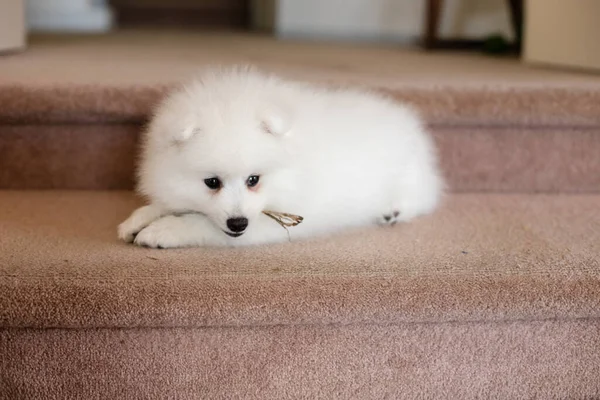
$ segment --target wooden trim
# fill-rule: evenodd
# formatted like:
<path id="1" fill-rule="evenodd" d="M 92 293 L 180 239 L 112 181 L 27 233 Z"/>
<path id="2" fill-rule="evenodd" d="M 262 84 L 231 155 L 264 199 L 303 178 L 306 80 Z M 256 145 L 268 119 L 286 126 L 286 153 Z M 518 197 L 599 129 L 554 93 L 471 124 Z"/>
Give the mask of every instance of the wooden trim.
<path id="1" fill-rule="evenodd" d="M 442 8 L 444 4 L 443 0 L 427 0 L 426 10 L 425 15 L 425 27 L 423 40 L 423 44 L 425 48 L 430 49 L 436 47 L 438 40 L 438 34 L 439 24 Z"/>

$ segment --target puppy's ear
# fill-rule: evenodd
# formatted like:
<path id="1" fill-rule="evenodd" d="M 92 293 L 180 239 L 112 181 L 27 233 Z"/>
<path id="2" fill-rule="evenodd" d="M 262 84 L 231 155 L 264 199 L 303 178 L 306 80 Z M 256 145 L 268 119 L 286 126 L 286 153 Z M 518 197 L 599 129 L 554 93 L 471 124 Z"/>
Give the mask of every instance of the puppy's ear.
<path id="1" fill-rule="evenodd" d="M 261 128 L 266 133 L 277 136 L 287 136 L 291 130 L 291 116 L 287 110 L 280 106 L 269 105 L 263 109 L 259 116 L 260 120 Z"/>
<path id="2" fill-rule="evenodd" d="M 188 126 L 183 129 L 177 132 L 174 132 L 172 138 L 172 142 L 175 144 L 181 144 L 185 142 L 194 136 L 198 131 L 197 129 L 192 126 Z"/>
<path id="3" fill-rule="evenodd" d="M 157 133 L 157 137 L 167 145 L 177 145 L 185 143 L 199 132 L 197 122 L 192 114 L 190 110 L 190 103 L 194 99 L 185 86 L 165 97 L 157 107 L 154 116 L 151 121 L 151 129 Z"/>

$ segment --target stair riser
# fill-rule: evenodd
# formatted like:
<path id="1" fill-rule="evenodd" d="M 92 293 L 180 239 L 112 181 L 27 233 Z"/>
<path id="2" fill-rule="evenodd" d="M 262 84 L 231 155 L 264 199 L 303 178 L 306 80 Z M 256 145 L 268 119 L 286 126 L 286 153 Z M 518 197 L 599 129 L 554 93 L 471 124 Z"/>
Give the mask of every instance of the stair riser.
<path id="1" fill-rule="evenodd" d="M 444 172 L 452 192 L 538 192 L 599 193 L 600 187 L 600 128 L 567 129 L 545 128 L 469 128 L 432 126 L 432 131 L 437 142 Z M 0 125 L 0 189 L 131 189 L 134 184 L 134 171 L 140 128 L 139 124 L 82 124 L 78 125 Z"/>
<path id="2" fill-rule="evenodd" d="M 388 88 L 359 81 L 347 84 L 385 94 L 400 102 L 408 104 L 418 111 L 427 122 L 442 126 L 502 126 L 582 128 L 600 128 L 600 88 L 592 87 L 527 88 L 509 89 L 500 87 L 482 88 L 463 86 L 433 86 L 429 88 L 416 88 L 404 87 Z M 49 87 L 5 86 L 0 83 L 0 125 L 22 124 L 125 123 L 138 123 L 145 121 L 161 98 L 171 89 L 171 85 L 157 85 L 133 87 L 81 86 Z M 341 85 L 328 80 L 319 83 L 336 87 Z"/>

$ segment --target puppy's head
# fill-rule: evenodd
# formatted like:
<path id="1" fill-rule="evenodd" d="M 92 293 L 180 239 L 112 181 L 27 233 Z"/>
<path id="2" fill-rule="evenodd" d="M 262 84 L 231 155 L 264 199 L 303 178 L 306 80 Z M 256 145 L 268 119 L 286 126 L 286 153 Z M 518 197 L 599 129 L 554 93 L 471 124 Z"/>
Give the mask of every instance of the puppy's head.
<path id="1" fill-rule="evenodd" d="M 279 190 L 280 174 L 284 169 L 288 156 L 285 142 L 291 128 L 289 113 L 278 100 L 277 83 L 273 79 L 249 70 L 236 70 L 207 73 L 199 79 L 175 91 L 159 106 L 146 134 L 139 173 L 139 190 L 153 202 L 173 211 L 191 211 L 203 213 L 225 234 L 234 237 L 240 236 L 252 227 L 253 222 L 265 208 L 270 197 Z"/>

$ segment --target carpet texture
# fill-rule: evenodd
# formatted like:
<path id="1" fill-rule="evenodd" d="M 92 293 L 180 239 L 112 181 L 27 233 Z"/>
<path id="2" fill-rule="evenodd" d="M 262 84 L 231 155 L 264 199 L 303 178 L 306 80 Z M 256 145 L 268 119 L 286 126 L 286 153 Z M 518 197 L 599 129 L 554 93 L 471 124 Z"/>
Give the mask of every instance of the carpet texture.
<path id="1" fill-rule="evenodd" d="M 514 60 L 468 54 L 431 54 L 394 47 L 285 42 L 254 36 L 137 32 L 123 32 L 107 36 L 34 37 L 27 52 L 0 57 L 0 190 L 0 207 L 0 399 L 270 399 L 325 398 L 348 399 L 600 399 L 600 81 L 598 76 L 528 68 Z M 138 137 L 152 107 L 167 89 L 206 64 L 249 62 L 290 77 L 333 85 L 361 85 L 416 105 L 432 129 L 451 190 L 437 213 L 394 228 L 367 228 L 325 238 L 252 248 L 152 250 L 122 243 L 116 240 L 116 226 L 141 202 L 130 192 L 115 189 L 131 189 Z M 97 191 L 73 191 L 57 189 L 93 189 Z"/>
<path id="2" fill-rule="evenodd" d="M 464 323 L 365 325 L 315 325 L 223 328 L 129 329 L 6 329 L 0 330 L 0 377 L 0 400 L 37 399 L 60 400 L 68 398 L 89 399 L 247 399 L 251 400 L 312 399 L 546 399 L 598 399 L 600 394 L 600 324 L 598 320 L 523 321 L 488 323 Z"/>
<path id="3" fill-rule="evenodd" d="M 367 229 L 328 239 L 244 249 L 211 249 L 149 250 L 117 242 L 114 228 L 138 203 L 129 193 L 51 192 L 1 192 L 0 199 L 0 322 L 4 327 L 31 328 L 165 327 L 371 323 L 470 321 L 600 317 L 600 196 L 450 195 L 437 214 L 391 229 Z"/>
<path id="4" fill-rule="evenodd" d="M 456 193 L 493 191 L 501 192 L 600 193 L 600 128 L 588 129 L 560 128 L 480 128 L 434 127 L 433 132 L 440 156 L 442 169 L 451 190 Z M 136 124 L 63 124 L 33 125 L 0 125 L 0 189 L 86 189 L 97 190 L 110 189 L 131 190 L 134 185 L 135 162 L 138 152 L 138 142 L 141 126 Z"/>
<path id="5" fill-rule="evenodd" d="M 440 54 L 403 49 L 395 45 L 360 46 L 329 43 L 279 41 L 268 37 L 245 35 L 139 32 L 133 31 L 101 36 L 51 36 L 33 37 L 27 52 L 3 57 L 0 66 L 0 122 L 112 122 L 139 121 L 145 119 L 151 106 L 168 87 L 192 76 L 203 66 L 236 63 L 250 63 L 288 77 L 336 85 L 357 85 L 384 91 L 416 105 L 432 124 L 507 125 L 541 124 L 579 127 L 600 125 L 600 80 L 598 76 L 531 68 L 520 64 L 517 60 L 458 53 Z"/>
<path id="6" fill-rule="evenodd" d="M 169 87 L 191 76 L 200 68 L 209 64 L 250 63 L 287 77 L 335 86 L 360 86 L 382 92 L 417 107 L 435 134 L 450 188 L 453 192 L 494 191 L 501 192 L 600 193 L 600 80 L 598 76 L 529 68 L 515 60 L 466 54 L 434 54 L 388 46 L 366 46 L 278 41 L 265 37 L 253 36 L 139 32 L 122 32 L 114 35 L 34 37 L 27 52 L 3 57 L 0 66 L 0 189 L 131 189 L 137 137 L 152 108 Z"/>
<path id="7" fill-rule="evenodd" d="M 465 83 L 423 84 L 398 83 L 395 76 L 384 82 L 370 82 L 368 77 L 356 76 L 352 79 L 344 79 L 335 71 L 322 70 L 310 76 L 300 73 L 284 73 L 283 69 L 264 65 L 263 69 L 285 77 L 322 84 L 328 87 L 361 87 L 383 93 L 416 108 L 430 125 L 479 127 L 494 126 L 506 127 L 521 126 L 595 128 L 600 125 L 600 84 L 596 85 L 590 82 L 590 87 L 535 86 L 511 84 L 497 85 Z M 55 123 L 105 123 L 144 122 L 154 106 L 166 92 L 176 84 L 134 85 L 131 81 L 120 85 L 78 84 L 53 84 L 35 85 L 28 81 L 15 84 L 11 82 L 5 83 L 0 79 L 0 124 Z M 193 75 L 182 75 L 177 82 L 183 81 Z M 422 62 L 432 62 L 426 58 Z"/>
<path id="8" fill-rule="evenodd" d="M 250 399 L 313 398 L 593 398 L 600 395 L 600 196 L 466 194 L 449 196 L 438 214 L 390 229 L 364 229 L 330 238 L 245 249 L 149 250 L 116 242 L 115 226 L 139 201 L 127 192 L 4 192 L 0 196 L 0 399 L 113 398 L 246 398 Z"/>

